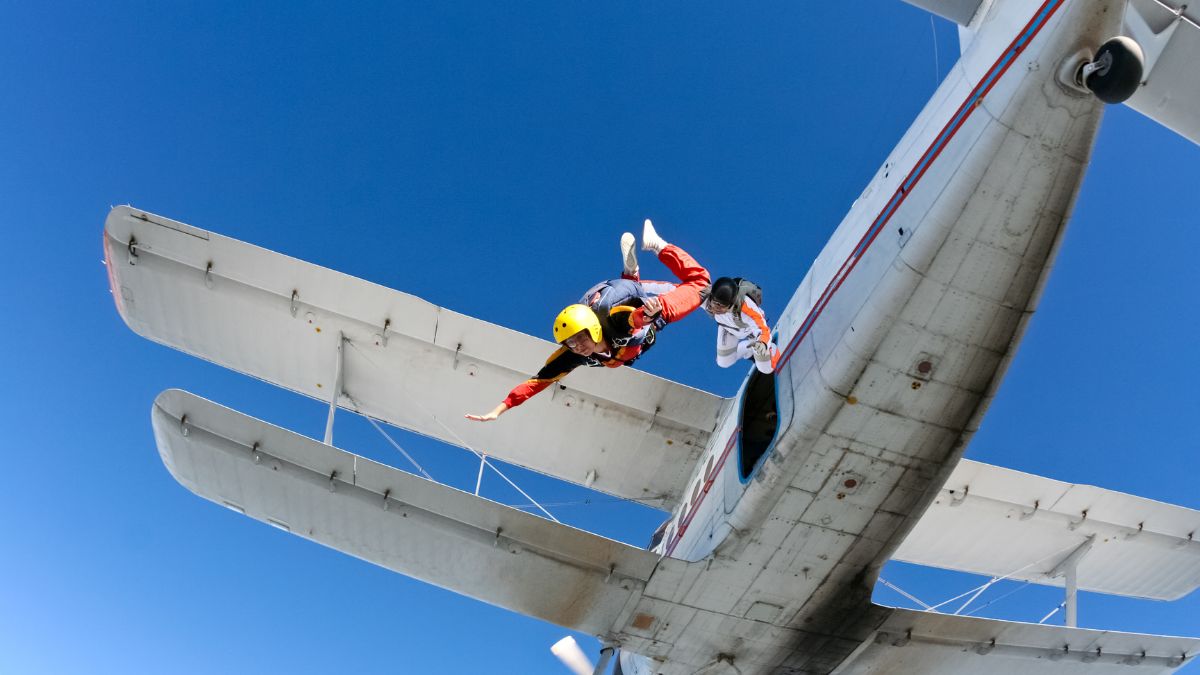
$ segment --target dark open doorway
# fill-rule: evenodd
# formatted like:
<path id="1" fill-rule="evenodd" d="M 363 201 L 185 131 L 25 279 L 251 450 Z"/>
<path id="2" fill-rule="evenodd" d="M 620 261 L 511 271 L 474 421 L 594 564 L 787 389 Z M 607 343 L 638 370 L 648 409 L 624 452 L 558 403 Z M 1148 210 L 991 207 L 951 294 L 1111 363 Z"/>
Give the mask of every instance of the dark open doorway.
<path id="1" fill-rule="evenodd" d="M 764 374 L 755 370 L 750 377 L 742 402 L 740 411 L 741 433 L 739 443 L 739 478 L 745 483 L 753 473 L 755 468 L 764 457 L 771 445 L 778 431 L 778 411 L 776 389 L 776 379 L 774 374 Z"/>

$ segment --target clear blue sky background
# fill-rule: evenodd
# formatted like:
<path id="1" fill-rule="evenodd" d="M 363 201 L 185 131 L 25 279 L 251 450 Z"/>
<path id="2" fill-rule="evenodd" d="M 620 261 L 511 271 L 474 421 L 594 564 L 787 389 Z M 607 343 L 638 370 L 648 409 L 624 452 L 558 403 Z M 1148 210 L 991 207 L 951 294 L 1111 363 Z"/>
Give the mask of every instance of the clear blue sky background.
<path id="1" fill-rule="evenodd" d="M 197 498 L 173 481 L 157 457 L 149 421 L 150 402 L 161 389 L 178 386 L 314 437 L 323 432 L 324 406 L 146 342 L 124 328 L 109 297 L 100 244 L 102 221 L 113 203 L 136 206 L 424 297 L 437 304 L 542 336 L 555 312 L 593 282 L 618 272 L 617 238 L 648 216 L 717 272 L 750 276 L 766 287 L 766 309 L 776 315 L 849 205 L 910 123 L 958 53 L 954 27 L 939 21 L 937 64 L 929 15 L 894 0 L 858 3 L 773 2 L 285 3 L 196 2 L 4 3 L 0 25 L 0 180 L 9 259 L 0 267 L 5 391 L 0 406 L 6 479 L 0 497 L 0 673 L 254 672 L 563 673 L 546 649 L 564 631 L 430 587 L 267 527 Z M 1198 508 L 1198 413 L 1196 184 L 1200 149 L 1125 108 L 1111 109 L 1043 305 L 969 457 L 1014 468 Z M 640 368 L 724 395 L 732 395 L 745 371 L 712 366 L 712 326 L 697 317 L 674 327 Z M 1080 619 L 1085 626 L 1200 636 L 1200 598 L 1166 604 L 1084 595 Z M 601 499 L 554 508 L 568 522 L 641 545 L 661 515 Z M 456 485 L 473 484 L 475 463 L 462 451 L 397 434 L 437 478 Z M 892 565 L 884 574 L 927 601 L 940 601 L 979 583 L 973 578 Z M 984 615 L 1036 621 L 1058 603 L 1059 591 L 1028 589 L 986 608 Z M 337 444 L 399 465 L 402 460 L 361 420 L 341 414 Z M 523 486 L 548 503 L 584 499 L 572 488 L 514 470 Z M 521 501 L 492 479 L 484 494 L 510 504 Z"/>

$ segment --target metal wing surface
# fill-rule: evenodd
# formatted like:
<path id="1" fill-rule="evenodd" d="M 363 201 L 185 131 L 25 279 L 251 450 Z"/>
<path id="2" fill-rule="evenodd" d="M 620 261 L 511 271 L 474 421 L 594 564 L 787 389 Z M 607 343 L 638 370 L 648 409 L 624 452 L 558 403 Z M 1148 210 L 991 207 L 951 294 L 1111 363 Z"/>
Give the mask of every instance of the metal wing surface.
<path id="1" fill-rule="evenodd" d="M 895 553 L 893 558 L 920 564 L 1063 587 L 1064 578 L 1047 576 L 1077 548 L 1087 547 L 1078 565 L 1078 583 L 1081 590 L 1165 600 L 1182 598 L 1200 586 L 1200 542 L 1194 540 L 1200 525 L 1199 511 L 1085 485 L 1075 485 L 963 459 L 938 496 Z"/>
<path id="2" fill-rule="evenodd" d="M 1195 655 L 1200 640 L 1020 623 L 896 609 L 870 641 L 865 642 L 848 661 L 834 671 L 834 675 L 879 675 L 895 673 L 921 673 L 925 675 L 1057 675 L 1152 674 L 1173 672 Z"/>
<path id="3" fill-rule="evenodd" d="M 156 399 L 151 416 L 159 451 L 167 468 L 180 483 L 202 497 L 289 532 L 403 574 L 505 608 L 594 635 L 605 634 L 637 600 L 660 560 L 655 554 L 532 515 L 357 456 L 250 417 L 180 390 L 166 390 Z"/>
<path id="4" fill-rule="evenodd" d="M 981 4 L 982 0 L 903 0 L 909 4 L 919 7 L 962 26 L 969 24 Z"/>
<path id="5" fill-rule="evenodd" d="M 1146 60 L 1146 68 L 1141 87 L 1126 104 L 1194 142 L 1200 144 L 1200 31 L 1200 6 L 1174 0 L 1130 0 L 1126 13 L 1125 32 L 1141 44 Z"/>
<path id="6" fill-rule="evenodd" d="M 338 403 L 386 422 L 565 480 L 668 510 L 680 501 L 689 474 L 708 441 L 725 399 L 631 369 L 581 369 L 496 422 L 485 425 L 464 420 L 463 413 L 490 409 L 512 387 L 537 371 L 556 347 L 551 343 L 439 307 L 416 297 L 130 207 L 116 207 L 106 221 L 104 243 L 113 295 L 121 316 L 133 331 L 151 340 L 326 402 L 338 390 Z"/>

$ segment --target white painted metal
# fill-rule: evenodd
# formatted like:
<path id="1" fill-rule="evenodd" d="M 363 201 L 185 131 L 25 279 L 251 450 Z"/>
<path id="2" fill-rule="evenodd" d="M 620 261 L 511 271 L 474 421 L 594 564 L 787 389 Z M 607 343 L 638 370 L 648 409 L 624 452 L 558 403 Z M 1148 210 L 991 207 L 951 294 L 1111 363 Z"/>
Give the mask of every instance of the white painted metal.
<path id="1" fill-rule="evenodd" d="M 387 568 L 505 608 L 593 634 L 607 631 L 630 601 L 639 594 L 660 560 L 652 553 L 581 531 L 376 463 L 244 415 L 180 390 L 167 390 L 155 400 L 152 417 L 158 448 L 166 467 L 179 482 L 198 495 L 266 523 Z M 189 431 L 181 432 L 185 415 Z M 676 561 L 665 561 L 668 566 L 684 565 Z"/>
<path id="2" fill-rule="evenodd" d="M 1079 587 L 1084 590 L 1165 600 L 1179 599 L 1200 587 L 1200 541 L 1193 540 L 1200 531 L 1200 511 L 1084 485 L 1075 485 L 963 459 L 932 504 L 893 556 L 897 560 L 1060 586 L 1066 581 L 1051 572 L 1074 550 L 1092 538 L 1093 548 L 1079 564 Z"/>
<path id="3" fill-rule="evenodd" d="M 1126 13 L 1124 33 L 1137 41 L 1145 53 L 1146 65 L 1142 86 L 1126 104 L 1194 142 L 1200 144 L 1200 30 L 1200 5 L 1173 0 L 1130 0 Z"/>
<path id="4" fill-rule="evenodd" d="M 1078 608 L 1077 604 L 1078 584 L 1078 564 L 1074 562 L 1066 568 L 1064 573 L 1066 586 L 1064 603 L 1065 609 L 1065 625 L 1068 627 L 1078 627 Z"/>
<path id="5" fill-rule="evenodd" d="M 572 636 L 566 636 L 551 646 L 550 651 L 575 675 L 591 675 L 595 669 L 590 661 Z"/>
<path id="6" fill-rule="evenodd" d="M 487 458 L 486 454 L 481 454 L 480 458 L 480 462 L 474 494 L 478 496 L 480 492 L 484 471 L 487 465 Z"/>
<path id="7" fill-rule="evenodd" d="M 339 332 L 336 344 L 336 359 L 333 391 L 331 395 L 325 430 L 324 441 L 325 445 L 333 445 L 333 432 L 335 416 L 343 390 L 343 369 L 345 340 L 343 335 Z"/>
<path id="8" fill-rule="evenodd" d="M 658 618 L 648 629 L 621 628 L 623 649 L 651 658 L 621 657 L 628 675 L 691 673 L 714 665 L 725 653 L 741 673 L 828 673 L 859 649 L 891 612 L 869 604 L 871 586 L 881 567 L 938 493 L 984 414 L 1037 302 L 1090 155 L 1103 107 L 1094 99 L 1057 85 L 1057 65 L 1084 46 L 1096 46 L 1119 30 L 1123 0 L 1090 0 L 1086 2 L 1016 1 L 991 3 L 964 55 L 831 238 L 781 316 L 777 331 L 784 346 L 800 335 L 777 373 L 780 433 L 770 454 L 746 483 L 739 479 L 735 452 L 720 464 L 713 491 L 674 515 L 667 553 L 712 563 L 695 581 L 653 578 L 635 612 Z M 770 628 L 746 636 L 724 626 L 727 617 L 763 616 L 773 606 Z M 721 453 L 738 422 L 728 418 L 719 425 L 710 453 Z M 715 509 L 722 526 L 699 527 Z M 872 227 L 897 204 L 882 230 Z M 678 601 L 685 609 L 659 604 L 658 598 Z"/>
<path id="9" fill-rule="evenodd" d="M 544 552 L 554 573 L 579 576 L 583 594 L 599 593 L 602 609 L 579 608 L 599 635 L 622 646 L 621 666 L 627 675 L 711 673 L 980 672 L 1039 671 L 1043 661 L 1105 669 L 1114 657 L 1156 673 L 1175 668 L 1196 642 L 1097 633 L 899 612 L 869 603 L 877 572 L 936 497 L 982 417 L 1035 307 L 1090 155 L 1102 108 L 1093 98 L 1057 85 L 1062 60 L 1119 32 L 1123 0 L 1007 0 L 985 4 L 967 51 L 844 220 L 785 309 L 777 329 L 781 344 L 792 345 L 776 375 L 779 434 L 771 452 L 746 477 L 738 474 L 739 411 L 731 406 L 718 421 L 719 399 L 627 371 L 579 378 L 524 410 L 536 424 L 512 425 L 514 437 L 478 445 L 548 473 L 654 503 L 676 505 L 662 552 L 695 560 L 689 564 L 666 557 L 653 570 L 625 575 L 643 586 L 616 609 L 611 589 L 596 591 L 595 567 L 614 553 L 581 533 L 524 516 L 522 546 Z M 483 408 L 522 375 L 534 371 L 549 346 L 379 287 L 130 209 L 110 215 L 105 242 L 118 306 L 134 331 L 316 397 L 310 372 L 298 367 L 314 326 L 345 331 L 355 357 L 346 363 L 347 391 L 372 390 L 370 414 L 456 442 L 476 445 L 466 425 L 450 426 L 464 408 Z M 446 551 L 465 526 L 475 547 L 486 523 L 513 515 L 476 497 L 387 474 L 428 497 L 415 506 L 435 522 L 412 556 Z M 250 437 L 242 436 L 235 452 L 251 456 L 208 477 L 205 485 L 279 503 L 279 485 L 241 483 L 254 477 Z M 359 556 L 372 537 L 333 539 L 356 524 L 339 509 L 350 502 L 304 492 L 307 520 L 335 523 L 321 535 Z M 467 570 L 430 571 L 428 558 L 405 562 L 404 571 L 479 597 L 470 575 L 494 559 L 473 553 Z M 501 604 L 574 627 L 561 605 L 529 608 L 524 578 Z M 601 467 L 596 446 L 554 454 L 562 438 L 589 438 L 588 429 L 616 450 Z M 320 463 L 291 483 L 343 488 Z M 403 371 L 430 403 L 390 384 Z M 558 569 L 581 546 L 585 573 Z M 383 495 L 383 480 L 366 485 L 361 467 L 352 487 Z M 222 274 L 210 290 L 201 280 L 214 257 Z M 897 204 L 884 229 L 871 229 L 891 204 Z M 185 454 L 193 451 L 189 435 L 171 438 Z M 178 429 L 182 409 L 157 427 Z M 240 417 L 221 420 L 222 430 L 248 424 Z M 389 319 L 388 340 L 370 340 Z M 242 317 L 257 329 L 252 336 L 242 333 Z M 969 641 L 982 661 L 961 653 Z M 523 455 L 531 429 L 541 433 Z M 299 457 L 310 446 L 291 440 Z M 281 363 L 271 349 L 291 350 Z M 211 436 L 203 423 L 191 436 Z M 313 324 L 293 328 L 311 312 Z"/>
<path id="10" fill-rule="evenodd" d="M 1095 540 L 1094 534 L 1077 547 L 1050 571 L 1046 576 L 1053 577 L 1063 576 L 1065 580 L 1065 594 L 1064 605 L 1066 612 L 1065 625 L 1069 627 L 1077 627 L 1077 621 L 1078 566 L 1080 562 L 1093 547 Z"/>
<path id="11" fill-rule="evenodd" d="M 142 336 L 326 402 L 333 396 L 337 335 L 344 334 L 342 378 L 363 414 L 576 483 L 594 475 L 593 488 L 662 508 L 673 508 L 686 486 L 688 475 L 705 446 L 724 399 L 631 369 L 583 369 L 506 416 L 503 424 L 481 425 L 462 419 L 465 412 L 492 408 L 512 387 L 536 371 L 555 348 L 551 343 L 453 312 L 408 295 L 133 208 L 116 207 L 106 220 L 105 247 L 114 298 L 127 325 Z M 215 282 L 210 289 L 205 280 L 210 261 Z M 131 258 L 130 241 L 138 254 Z"/>
<path id="12" fill-rule="evenodd" d="M 835 671 L 835 675 L 858 675 L 902 673 L 953 673 L 963 675 L 1074 675 L 1101 675 L 1107 673 L 1169 673 L 1184 664 L 1184 654 L 1194 654 L 1200 642 L 1196 640 L 1029 624 L 901 610 L 895 612 L 847 663 Z"/>
<path id="13" fill-rule="evenodd" d="M 939 16 L 963 26 L 968 25 L 981 4 L 982 0 L 903 0 L 907 3 L 926 10 Z"/>
<path id="14" fill-rule="evenodd" d="M 613 646 L 606 646 L 600 652 L 601 656 L 592 674 L 593 675 L 605 675 L 605 672 L 614 654 L 615 650 Z"/>

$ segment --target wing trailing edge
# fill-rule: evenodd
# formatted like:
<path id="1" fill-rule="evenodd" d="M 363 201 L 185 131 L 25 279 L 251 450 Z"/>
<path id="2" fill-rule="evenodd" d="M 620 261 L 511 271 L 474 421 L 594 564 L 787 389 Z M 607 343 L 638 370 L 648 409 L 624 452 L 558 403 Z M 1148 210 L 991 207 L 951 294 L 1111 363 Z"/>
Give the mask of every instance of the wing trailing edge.
<path id="1" fill-rule="evenodd" d="M 1146 61 L 1142 85 L 1125 104 L 1195 143 L 1200 144 L 1200 64 L 1200 7 L 1177 0 L 1130 0 L 1126 10 L 1124 31 L 1142 47 Z"/>
<path id="2" fill-rule="evenodd" d="M 1085 485 L 1076 485 L 963 459 L 959 463 L 938 496 L 894 554 L 895 559 L 924 565 L 1064 587 L 1061 565 L 1078 550 L 1078 587 L 1082 590 L 1171 601 L 1189 594 L 1200 585 L 1200 511 Z"/>
<path id="3" fill-rule="evenodd" d="M 876 632 L 844 663 L 833 671 L 834 675 L 861 675 L 887 673 L 1002 675 L 1017 673 L 1024 675 L 1102 675 L 1106 673 L 1171 673 L 1195 657 L 1200 640 L 1032 624 L 896 609 Z"/>
<path id="4" fill-rule="evenodd" d="M 975 15 L 983 0 L 903 0 L 907 3 L 923 9 L 962 26 L 967 26 Z"/>
<path id="5" fill-rule="evenodd" d="M 623 625 L 660 561 L 656 554 L 563 525 L 388 467 L 233 411 L 184 391 L 168 390 L 159 395 L 152 408 L 153 428 L 164 465 L 179 482 L 197 495 L 260 521 L 397 572 L 491 604 L 594 635 L 607 635 L 614 625 Z"/>
<path id="6" fill-rule="evenodd" d="M 682 497 L 693 468 L 706 447 L 725 399 L 629 368 L 580 370 L 496 422 L 484 424 L 463 420 L 464 413 L 490 409 L 514 386 L 537 371 L 556 347 L 548 342 L 436 306 L 419 298 L 124 205 L 113 209 L 106 220 L 104 244 L 113 294 L 122 318 L 133 331 L 151 340 L 322 401 L 329 401 L 337 389 L 338 404 L 397 426 L 565 480 L 662 509 L 672 510 Z"/>

